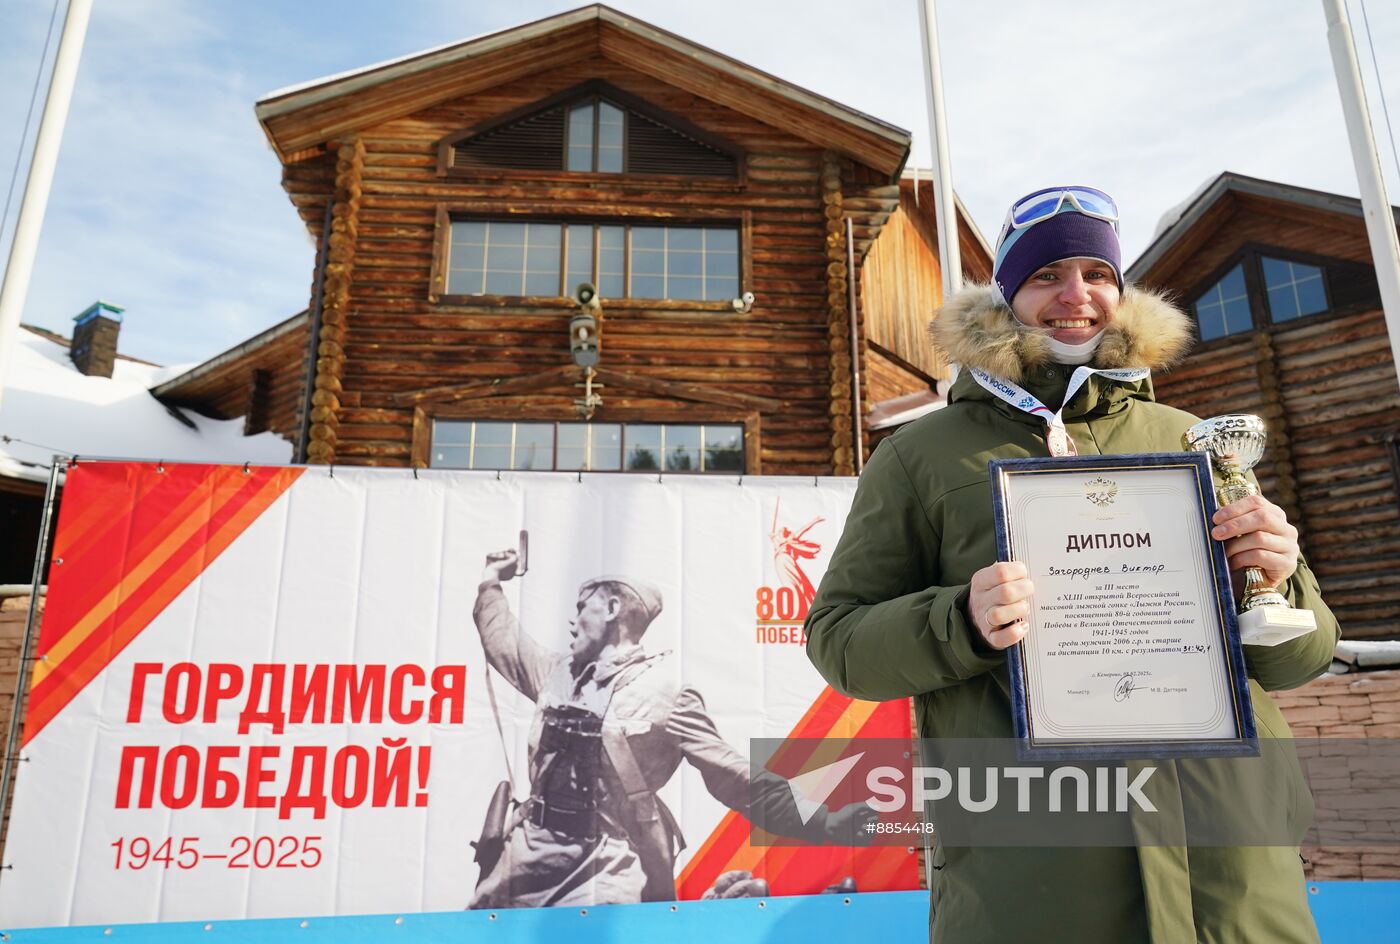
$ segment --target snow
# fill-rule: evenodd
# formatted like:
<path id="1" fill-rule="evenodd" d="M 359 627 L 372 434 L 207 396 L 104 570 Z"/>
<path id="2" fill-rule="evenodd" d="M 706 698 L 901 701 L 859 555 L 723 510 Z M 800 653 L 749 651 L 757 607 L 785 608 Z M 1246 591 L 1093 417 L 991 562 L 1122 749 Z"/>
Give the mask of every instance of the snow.
<path id="1" fill-rule="evenodd" d="M 1386 640 L 1343 640 L 1337 643 L 1333 658 L 1357 669 L 1366 668 L 1389 667 L 1400 665 L 1400 641 Z"/>
<path id="2" fill-rule="evenodd" d="M 1164 232 L 1177 223 L 1196 200 L 1210 188 L 1221 175 L 1213 174 L 1197 187 L 1183 200 L 1166 210 L 1159 219 L 1153 233 L 1154 240 L 1161 236 Z"/>
<path id="3" fill-rule="evenodd" d="M 7 385 L 0 400 L 0 435 L 17 441 L 0 441 L 0 475 L 46 482 L 54 453 L 98 457 L 231 463 L 280 464 L 291 461 L 292 445 L 273 432 L 244 437 L 242 419 L 212 420 L 186 410 L 178 411 L 195 425 L 188 426 L 148 392 L 150 388 L 184 371 L 189 367 L 160 367 L 118 358 L 112 378 L 86 377 L 72 363 L 66 346 L 41 335 L 20 328 Z"/>
<path id="4" fill-rule="evenodd" d="M 944 397 L 933 391 L 918 391 L 893 398 L 874 404 L 869 416 L 870 429 L 875 430 L 903 425 L 946 406 Z"/>

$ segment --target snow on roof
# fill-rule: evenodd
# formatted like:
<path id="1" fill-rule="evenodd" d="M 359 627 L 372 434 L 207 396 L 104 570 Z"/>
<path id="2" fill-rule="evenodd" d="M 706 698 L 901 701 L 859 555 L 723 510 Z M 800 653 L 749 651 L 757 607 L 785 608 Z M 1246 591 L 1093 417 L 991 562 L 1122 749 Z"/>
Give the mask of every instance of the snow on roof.
<path id="1" fill-rule="evenodd" d="M 245 438 L 242 419 L 216 420 L 166 407 L 149 393 L 149 389 L 189 367 L 161 367 L 118 357 L 112 378 L 84 376 L 71 361 L 66 344 L 45 333 L 21 329 L 13 353 L 12 370 L 0 404 L 0 435 L 15 441 L 0 441 L 0 475 L 46 482 L 54 453 L 156 460 L 279 464 L 291 461 L 292 445 L 272 432 Z"/>
<path id="2" fill-rule="evenodd" d="M 1180 220 L 1193 203 L 1202 195 L 1219 179 L 1221 175 L 1217 174 L 1210 176 L 1190 193 L 1187 197 L 1164 212 L 1159 219 L 1153 233 L 1154 240 Z"/>
<path id="3" fill-rule="evenodd" d="M 872 408 L 869 415 L 869 424 L 872 431 L 903 425 L 946 406 L 946 399 L 936 391 L 928 390 L 910 393 L 876 403 Z"/>

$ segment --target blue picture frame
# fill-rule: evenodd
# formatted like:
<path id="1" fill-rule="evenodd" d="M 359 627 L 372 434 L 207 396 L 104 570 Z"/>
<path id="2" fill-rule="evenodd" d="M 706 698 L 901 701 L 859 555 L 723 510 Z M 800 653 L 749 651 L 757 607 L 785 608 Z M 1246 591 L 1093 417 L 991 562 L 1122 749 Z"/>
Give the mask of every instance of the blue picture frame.
<path id="1" fill-rule="evenodd" d="M 1104 740 L 1034 739 L 1025 660 L 1020 642 L 1006 651 L 1017 752 L 1021 760 L 1116 760 L 1185 757 L 1259 756 L 1259 749 L 1227 560 L 1222 542 L 1210 539 L 1211 519 L 1217 507 L 1209 458 L 1197 452 L 1005 459 L 988 462 L 999 561 L 1016 560 L 1016 549 L 1011 546 L 1006 485 L 1010 476 L 1066 474 L 1097 471 L 1131 475 L 1134 469 L 1187 468 L 1194 474 L 1197 498 L 1189 512 L 1200 516 L 1215 588 L 1215 600 L 1202 601 L 1202 611 L 1214 614 L 1214 633 L 1220 640 L 1235 720 L 1236 735 L 1231 738 L 1191 739 L 1144 738 Z"/>

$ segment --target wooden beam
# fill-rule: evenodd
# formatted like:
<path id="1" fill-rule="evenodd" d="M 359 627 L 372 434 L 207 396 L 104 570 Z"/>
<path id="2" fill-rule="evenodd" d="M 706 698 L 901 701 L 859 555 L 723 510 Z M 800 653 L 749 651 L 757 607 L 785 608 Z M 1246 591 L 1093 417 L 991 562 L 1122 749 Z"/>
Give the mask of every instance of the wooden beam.
<path id="1" fill-rule="evenodd" d="M 46 485 L 42 482 L 35 482 L 14 477 L 0 476 L 0 493 L 9 493 L 42 498 L 46 492 Z"/>
<path id="2" fill-rule="evenodd" d="M 604 383 L 668 397 L 726 406 L 741 407 L 766 411 L 777 411 L 784 405 L 781 401 L 753 395 L 740 393 L 714 386 L 665 380 L 634 373 L 599 367 L 596 371 L 596 379 Z"/>
<path id="3" fill-rule="evenodd" d="M 530 75 L 595 53 L 597 49 L 597 23 L 588 22 L 504 48 L 489 50 L 483 54 L 443 65 L 432 70 L 383 81 L 361 91 L 313 102 L 275 115 L 267 104 L 259 104 L 264 131 L 284 162 L 295 153 L 347 134 Z"/>
<path id="4" fill-rule="evenodd" d="M 398 117 L 597 54 L 819 144 L 834 147 L 891 178 L 902 168 L 910 147 L 909 132 L 781 80 L 704 47 L 602 6 L 595 6 L 280 93 L 258 102 L 257 114 L 267 136 L 284 162 L 342 134 L 359 131 Z"/>
<path id="5" fill-rule="evenodd" d="M 406 406 L 425 404 L 454 402 L 530 392 L 550 386 L 567 379 L 580 371 L 577 366 L 565 365 L 544 372 L 521 377 L 499 378 L 490 381 L 442 386 L 411 392 L 391 394 L 386 399 L 389 403 Z"/>

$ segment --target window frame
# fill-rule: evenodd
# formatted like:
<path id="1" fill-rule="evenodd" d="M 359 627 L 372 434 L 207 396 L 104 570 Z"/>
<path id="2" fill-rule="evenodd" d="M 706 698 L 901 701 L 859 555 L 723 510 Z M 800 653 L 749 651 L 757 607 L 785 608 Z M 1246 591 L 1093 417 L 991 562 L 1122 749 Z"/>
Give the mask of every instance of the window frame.
<path id="1" fill-rule="evenodd" d="M 758 410 L 740 411 L 696 403 L 685 403 L 683 411 L 677 410 L 674 417 L 660 415 L 653 409 L 602 407 L 589 422 L 650 425 L 736 425 L 742 428 L 742 449 L 744 468 L 742 472 L 687 472 L 608 470 L 591 471 L 589 475 L 617 474 L 634 476 L 657 475 L 713 477 L 736 476 L 753 476 L 762 474 L 761 449 L 761 415 Z M 479 400 L 474 402 L 421 405 L 415 406 L 411 450 L 411 464 L 418 468 L 430 468 L 434 420 L 525 423 L 563 423 L 582 422 L 577 413 L 548 412 L 536 409 L 503 410 L 500 405 Z M 546 471 L 512 470 L 512 474 L 548 474 L 559 475 L 582 474 L 571 471 Z M 452 469 L 452 471 L 492 474 L 495 470 L 474 470 Z M 555 457 L 557 462 L 557 428 Z"/>
<path id="2" fill-rule="evenodd" d="M 457 219 L 482 221 L 556 223 L 562 226 L 583 224 L 625 226 L 734 226 L 738 233 L 738 292 L 753 291 L 752 211 L 690 207 L 676 208 L 673 214 L 655 206 L 619 209 L 608 214 L 600 214 L 596 206 L 574 202 L 524 203 L 512 201 L 486 200 L 471 203 L 439 203 L 436 209 L 428 299 L 434 306 L 497 309 L 522 306 L 571 310 L 576 307 L 570 298 L 560 295 L 536 296 L 452 294 L 446 290 L 450 263 L 451 225 Z M 730 299 L 710 301 L 604 297 L 604 309 L 693 314 L 704 311 L 707 322 L 722 316 L 739 320 L 753 318 L 753 314 L 736 312 Z"/>
<path id="3" fill-rule="evenodd" d="M 629 109 L 597 93 L 588 96 L 565 104 L 564 134 L 562 143 L 564 171 L 571 174 L 586 173 L 611 176 L 630 175 L 628 155 L 630 140 L 630 128 Z M 579 107 L 586 105 L 592 109 L 592 123 L 590 149 L 590 163 L 596 167 L 600 156 L 601 104 L 607 104 L 622 112 L 621 164 L 619 171 L 600 171 L 593 169 L 586 171 L 569 170 L 568 165 L 572 134 L 571 113 Z"/>
<path id="4" fill-rule="evenodd" d="M 1222 270 L 1217 277 L 1208 282 L 1205 287 L 1197 291 L 1189 307 L 1195 335 L 1198 343 L 1207 344 L 1248 333 L 1258 327 L 1258 315 L 1256 293 L 1251 282 L 1249 259 L 1239 258 Z M 1203 338 L 1197 309 L 1202 299 L 1215 290 L 1236 268 L 1240 268 L 1244 287 L 1244 298 L 1249 309 L 1250 324 L 1244 331 L 1229 332 L 1207 340 Z"/>
<path id="5" fill-rule="evenodd" d="M 1263 295 L 1269 323 L 1281 325 L 1293 323 L 1312 316 L 1331 312 L 1333 308 L 1333 295 L 1328 275 L 1328 267 L 1322 264 L 1309 262 L 1267 251 L 1255 252 L 1254 257 L 1259 267 L 1260 279 L 1260 287 Z M 1270 290 L 1264 270 L 1264 262 L 1266 258 L 1292 265 L 1306 266 L 1318 270 L 1324 296 L 1324 307 L 1320 310 L 1283 319 L 1275 319 L 1268 297 Z M 1289 284 L 1294 286 L 1296 300 L 1297 279 Z"/>
<path id="6" fill-rule="evenodd" d="M 595 79 L 574 86 L 540 100 L 534 101 L 446 136 L 438 142 L 436 168 L 439 177 L 491 180 L 535 180 L 573 183 L 584 181 L 624 185 L 631 180 L 650 189 L 661 187 L 685 190 L 709 190 L 732 191 L 743 189 L 747 183 L 747 151 L 683 118 L 665 111 L 604 81 Z M 458 143 L 513 123 L 554 107 L 562 107 L 565 112 L 564 148 L 559 171 L 505 168 L 460 168 L 452 166 L 452 150 Z M 732 177 L 696 177 L 679 174 L 636 173 L 628 170 L 627 148 L 630 140 L 630 123 L 626 112 L 634 112 L 733 159 L 736 171 Z M 623 170 L 619 172 L 567 171 L 568 108 L 590 99 L 607 101 L 624 111 Z"/>
<path id="7" fill-rule="evenodd" d="M 1328 271 L 1357 265 L 1351 261 L 1287 248 L 1252 242 L 1242 245 L 1183 295 L 1186 300 L 1197 349 L 1210 349 L 1262 330 L 1275 332 L 1310 323 L 1314 320 L 1350 313 L 1351 305 L 1345 309 L 1334 307 L 1334 295 Z M 1263 260 L 1265 256 L 1283 261 L 1315 267 L 1321 270 L 1324 295 L 1328 305 L 1323 310 L 1281 321 L 1274 321 L 1267 302 L 1267 286 L 1263 272 Z M 1242 266 L 1251 317 L 1250 329 L 1202 341 L 1195 308 L 1201 297 L 1221 281 L 1237 265 Z"/>

